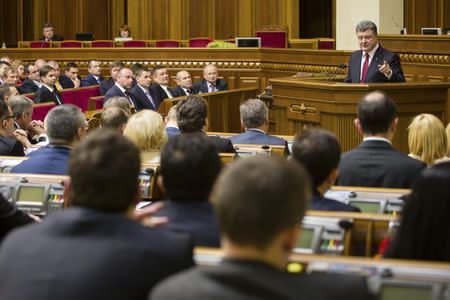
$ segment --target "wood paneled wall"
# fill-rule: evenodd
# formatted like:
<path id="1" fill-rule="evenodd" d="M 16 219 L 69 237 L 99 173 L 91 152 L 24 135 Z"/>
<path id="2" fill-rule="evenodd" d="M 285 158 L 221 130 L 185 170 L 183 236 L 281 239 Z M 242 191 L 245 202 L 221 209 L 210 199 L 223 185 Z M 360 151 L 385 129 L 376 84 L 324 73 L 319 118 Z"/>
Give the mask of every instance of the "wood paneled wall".
<path id="1" fill-rule="evenodd" d="M 433 27 L 450 28 L 450 0 L 404 0 L 405 18 L 405 23 L 408 33 L 421 34 L 421 27 Z"/>

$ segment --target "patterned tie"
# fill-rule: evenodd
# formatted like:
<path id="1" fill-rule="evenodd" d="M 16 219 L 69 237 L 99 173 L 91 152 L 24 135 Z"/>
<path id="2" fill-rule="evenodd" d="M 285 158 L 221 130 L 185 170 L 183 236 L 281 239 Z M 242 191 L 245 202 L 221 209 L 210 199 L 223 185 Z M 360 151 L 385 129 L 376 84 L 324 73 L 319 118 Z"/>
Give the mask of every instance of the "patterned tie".
<path id="1" fill-rule="evenodd" d="M 367 53 L 365 53 L 365 60 L 363 65 L 362 74 L 362 75 L 360 83 L 364 83 L 365 81 L 366 76 L 368 71 L 369 65 L 369 54 Z"/>
<path id="2" fill-rule="evenodd" d="M 59 105 L 63 104 L 57 91 L 56 92 L 56 87 L 52 92 L 52 93 L 57 101 L 58 105 Z"/>
<path id="3" fill-rule="evenodd" d="M 148 99 L 151 103 L 152 105 L 155 109 L 156 110 L 157 108 L 154 102 L 152 97 L 148 91 L 146 91 L 144 92 Z"/>
<path id="4" fill-rule="evenodd" d="M 217 91 L 216 86 L 216 85 L 212 83 L 210 84 L 211 92 L 216 92 Z"/>

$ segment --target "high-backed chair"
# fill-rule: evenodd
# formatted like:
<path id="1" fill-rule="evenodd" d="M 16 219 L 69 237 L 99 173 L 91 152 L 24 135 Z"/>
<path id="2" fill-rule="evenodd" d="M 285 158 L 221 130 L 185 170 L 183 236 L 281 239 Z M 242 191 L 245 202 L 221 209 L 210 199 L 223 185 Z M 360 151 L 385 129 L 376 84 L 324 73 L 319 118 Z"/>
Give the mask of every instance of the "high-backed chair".
<path id="1" fill-rule="evenodd" d="M 190 48 L 191 47 L 207 47 L 207 46 L 209 43 L 214 41 L 214 39 L 210 38 L 193 38 L 191 39 L 190 39 L 188 44 Z"/>
<path id="2" fill-rule="evenodd" d="M 68 41 L 64 41 L 60 42 L 60 48 L 80 48 L 82 47 L 82 43 L 81 41 L 71 40 L 66 40 Z"/>
<path id="3" fill-rule="evenodd" d="M 30 48 L 50 48 L 50 43 L 45 41 L 31 41 L 30 44 Z"/>
<path id="4" fill-rule="evenodd" d="M 56 106 L 54 102 L 47 102 L 43 103 L 33 104 L 33 109 L 32 120 L 37 120 L 44 121 L 45 117 L 49 111 L 50 110 L 54 107 Z"/>
<path id="5" fill-rule="evenodd" d="M 114 42 L 111 40 L 96 40 L 91 42 L 91 47 L 95 48 L 108 47 L 114 47 Z"/>
<path id="6" fill-rule="evenodd" d="M 158 47 L 180 47 L 180 41 L 174 40 L 159 40 L 155 42 L 155 46 Z"/>
<path id="7" fill-rule="evenodd" d="M 123 47 L 147 47 L 147 42 L 143 40 L 132 40 L 130 41 L 124 41 L 123 43 Z"/>
<path id="8" fill-rule="evenodd" d="M 324 38 L 320 38 L 318 41 L 318 49 L 321 50 L 334 50 L 335 48 L 335 41 L 334 39 Z"/>
<path id="9" fill-rule="evenodd" d="M 287 48 L 288 42 L 288 27 L 279 25 L 266 25 L 261 27 L 256 30 L 256 36 L 261 38 L 261 46 L 271 48 Z"/>

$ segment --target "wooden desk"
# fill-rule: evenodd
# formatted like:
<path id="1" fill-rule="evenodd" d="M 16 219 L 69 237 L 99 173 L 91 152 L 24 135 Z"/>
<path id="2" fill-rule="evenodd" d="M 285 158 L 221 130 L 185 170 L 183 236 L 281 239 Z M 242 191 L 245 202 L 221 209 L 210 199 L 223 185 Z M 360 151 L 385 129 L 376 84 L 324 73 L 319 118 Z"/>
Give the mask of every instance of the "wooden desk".
<path id="1" fill-rule="evenodd" d="M 383 34 L 378 36 L 379 41 L 385 48 L 393 51 L 397 50 L 401 50 L 403 51 L 408 50 L 417 51 L 415 50 L 428 51 L 440 51 L 448 53 L 450 50 L 450 35 L 421 35 L 417 34 L 397 35 L 389 35 Z"/>

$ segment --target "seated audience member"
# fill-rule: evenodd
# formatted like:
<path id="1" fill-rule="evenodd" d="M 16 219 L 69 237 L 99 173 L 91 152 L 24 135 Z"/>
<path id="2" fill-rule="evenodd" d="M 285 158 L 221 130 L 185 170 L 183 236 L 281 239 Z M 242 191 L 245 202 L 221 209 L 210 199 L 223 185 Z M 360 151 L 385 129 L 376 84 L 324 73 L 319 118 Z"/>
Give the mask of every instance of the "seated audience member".
<path id="1" fill-rule="evenodd" d="M 335 200 L 324 197 L 325 192 L 333 186 L 338 175 L 338 166 L 341 154 L 340 145 L 336 137 L 330 132 L 320 129 L 308 129 L 297 135 L 293 143 L 292 154 L 293 159 L 303 164 L 311 177 L 313 194 L 312 201 L 309 209 L 314 210 L 337 211 L 345 211 L 360 212 L 360 209 Z"/>
<path id="2" fill-rule="evenodd" d="M 412 193 L 408 198 L 402 213 L 400 226 L 384 256 L 390 258 L 417 260 L 422 260 L 443 261 L 450 262 L 450 228 L 448 215 L 450 211 L 450 162 L 442 162 L 434 165 L 426 169 L 421 173 L 413 186 Z"/>
<path id="3" fill-rule="evenodd" d="M 161 148 L 167 141 L 167 136 L 161 115 L 151 110 L 143 110 L 130 117 L 124 130 L 124 136 L 125 136 L 135 143 L 136 146 L 142 151 L 155 151 L 159 152 Z"/>
<path id="4" fill-rule="evenodd" d="M 287 145 L 286 140 L 277 137 L 271 136 L 267 134 L 268 128 L 268 110 L 264 102 L 258 99 L 250 99 L 240 105 L 240 110 L 241 122 L 246 131 L 239 135 L 231 137 L 230 140 L 235 144 L 252 144 L 275 145 Z"/>
<path id="5" fill-rule="evenodd" d="M 78 107 L 71 104 L 65 104 L 51 109 L 47 115 L 44 121 L 49 141 L 49 145 L 40 148 L 28 154 L 29 159 L 25 160 L 11 169 L 11 173 L 55 174 L 62 175 L 67 174 L 68 162 L 71 151 L 75 144 L 86 135 L 86 120 L 84 115 Z"/>
<path id="6" fill-rule="evenodd" d="M 17 84 L 20 85 L 21 85 L 26 78 L 25 71 L 25 67 L 24 63 L 20 60 L 15 60 L 11 62 L 11 67 L 17 72 L 18 78 Z"/>
<path id="7" fill-rule="evenodd" d="M 116 96 L 111 98 L 110 98 L 104 102 L 103 107 L 104 110 L 110 107 L 118 107 L 125 111 L 129 117 L 130 116 L 132 115 L 132 106 L 130 102 L 127 98 L 118 96 Z"/>
<path id="8" fill-rule="evenodd" d="M 0 85 L 5 83 L 4 77 L 4 73 L 5 69 L 9 68 L 11 67 L 9 63 L 5 61 L 0 61 Z"/>
<path id="9" fill-rule="evenodd" d="M 123 134 L 124 129 L 127 123 L 129 115 L 122 109 L 118 107 L 113 106 L 104 110 L 102 113 L 100 121 L 101 127 L 103 129 L 109 129 L 116 130 L 121 134 Z"/>
<path id="10" fill-rule="evenodd" d="M 172 89 L 168 87 L 170 79 L 167 69 L 161 67 L 157 67 L 153 69 L 152 75 L 153 79 L 153 83 L 149 89 L 153 98 L 156 102 L 161 103 L 165 99 L 174 97 L 174 93 Z"/>
<path id="11" fill-rule="evenodd" d="M 207 105 L 206 100 L 196 95 L 190 95 L 184 100 L 178 102 L 177 107 L 177 120 L 179 128 L 182 133 L 188 133 L 199 132 L 206 133 L 208 125 L 207 112 Z M 229 139 L 226 139 L 215 136 L 211 136 L 207 137 L 214 143 L 218 152 L 223 152 L 236 153 L 236 152 L 232 143 Z"/>
<path id="12" fill-rule="evenodd" d="M 33 64 L 28 64 L 26 65 L 25 66 L 25 72 L 27 79 L 25 79 L 19 89 L 19 92 L 22 94 L 35 93 L 42 85 L 42 84 L 38 67 Z"/>
<path id="13" fill-rule="evenodd" d="M 14 125 L 15 129 L 20 129 L 26 132 L 28 140 L 31 144 L 35 144 L 39 142 L 45 142 L 47 139 L 45 131 L 43 122 L 38 120 L 32 120 L 33 108 L 33 101 L 29 99 L 22 95 L 12 96 L 7 105 L 12 109 L 12 113 L 15 117 Z"/>
<path id="14" fill-rule="evenodd" d="M 7 56 L 2 56 L 1 58 L 0 56 L 0 61 L 2 61 L 6 62 L 10 65 L 12 65 L 13 60 L 12 59 L 11 57 Z"/>
<path id="15" fill-rule="evenodd" d="M 211 194 L 211 198 L 222 235 L 222 248 L 224 252 L 224 259 L 216 267 L 197 267 L 169 278 L 158 285 L 153 291 L 150 300 L 228 299 L 275 299 L 279 300 L 298 299 L 373 299 L 369 293 L 366 280 L 358 276 L 328 273 L 297 274 L 287 272 L 288 257 L 296 243 L 300 229 L 299 225 L 304 215 L 311 194 L 308 176 L 303 168 L 297 163 L 274 156 L 270 157 L 254 157 L 236 162 L 224 169 L 216 183 Z M 282 202 L 276 203 L 276 199 L 283 199 Z"/>
<path id="16" fill-rule="evenodd" d="M 193 87 L 196 93 L 204 93 L 215 92 L 219 91 L 228 90 L 228 85 L 225 80 L 217 78 L 219 77 L 218 69 L 213 65 L 209 64 L 204 67 L 203 71 L 203 75 L 204 79 L 195 83 L 194 83 Z"/>
<path id="17" fill-rule="evenodd" d="M 124 24 L 119 27 L 119 37 L 124 38 L 131 38 L 131 30 L 129 26 L 125 24 Z"/>
<path id="18" fill-rule="evenodd" d="M 4 85 L 0 85 L 0 101 L 5 101 L 7 103 L 12 95 L 12 92 L 9 86 L 2 84 Z"/>
<path id="19" fill-rule="evenodd" d="M 56 78 L 55 72 L 53 68 L 47 65 L 42 67 L 39 72 L 41 77 L 42 85 L 37 91 L 33 100 L 35 103 L 39 103 L 53 101 L 57 105 L 63 104 L 63 101 L 61 95 L 57 90 L 55 86 Z"/>
<path id="20" fill-rule="evenodd" d="M 197 93 L 194 91 L 193 87 L 192 80 L 190 75 L 188 71 L 182 70 L 183 71 L 179 71 L 176 75 L 175 81 L 177 85 L 177 86 L 173 91 L 175 97 L 188 95 Z"/>
<path id="21" fill-rule="evenodd" d="M 18 75 L 16 71 L 11 67 L 8 67 L 4 69 L 3 74 L 4 81 L 3 85 L 5 85 L 9 86 L 12 95 L 18 95 L 19 93 L 19 91 L 17 87 L 16 86 L 18 78 Z"/>
<path id="22" fill-rule="evenodd" d="M 11 110 L 4 101 L 0 101 L 0 155 L 9 156 L 25 156 L 24 147 L 28 147 L 31 146 L 27 138 L 27 134 L 22 130 L 16 130 L 14 127 L 14 116 Z"/>
<path id="23" fill-rule="evenodd" d="M 47 65 L 47 64 L 46 60 L 42 59 L 37 59 L 34 63 L 37 68 L 38 66 L 39 71 L 43 66 Z"/>
<path id="24" fill-rule="evenodd" d="M 177 110 L 177 105 L 175 105 L 170 108 L 168 113 L 166 117 L 164 119 L 167 134 L 169 138 L 173 136 L 178 135 L 180 132 L 177 121 L 177 113 L 176 108 Z"/>
<path id="25" fill-rule="evenodd" d="M 357 129 L 363 136 L 363 142 L 356 148 L 343 154 L 339 166 L 339 176 L 337 182 L 338 185 L 394 188 L 410 188 L 416 177 L 425 166 L 423 162 L 418 161 L 394 149 L 392 145 L 392 140 L 396 131 L 398 119 L 396 105 L 390 97 L 381 91 L 374 91 L 364 96 L 358 105 L 357 119 L 355 119 L 355 125 Z"/>
<path id="26" fill-rule="evenodd" d="M 81 86 L 90 86 L 99 85 L 104 79 L 102 76 L 102 71 L 99 60 L 90 60 L 87 67 L 88 69 L 89 75 L 82 79 Z"/>
<path id="27" fill-rule="evenodd" d="M 59 65 L 56 61 L 52 60 L 47 62 L 47 65 L 51 66 L 54 69 L 56 78 L 55 86 L 58 91 L 62 91 L 63 89 L 63 88 L 59 82 L 60 74 L 60 69 Z"/>
<path id="28" fill-rule="evenodd" d="M 172 233 L 162 229 L 145 227 L 135 221 L 136 215 L 134 208 L 139 197 L 139 189 L 138 176 L 140 169 L 139 151 L 132 143 L 115 132 L 98 130 L 90 135 L 74 149 L 69 162 L 69 172 L 70 180 L 65 181 L 65 199 L 72 207 L 47 216 L 41 224 L 32 225 L 16 230 L 6 238 L 0 251 L 0 290 L 3 299 L 35 299 L 96 300 L 100 299 L 119 300 L 142 300 L 156 283 L 169 275 L 189 267 L 193 265 L 192 241 L 186 234 Z"/>
<path id="29" fill-rule="evenodd" d="M 125 67 L 125 65 L 120 61 L 113 61 L 110 67 L 110 78 L 104 80 L 100 82 L 100 93 L 101 95 L 105 95 L 108 90 L 112 87 L 114 86 L 117 73 L 120 69 Z"/>
<path id="30" fill-rule="evenodd" d="M 131 96 L 134 100 L 136 106 L 135 107 L 137 111 L 145 109 L 150 109 L 156 111 L 158 108 L 160 103 L 155 99 L 153 97 L 149 89 L 152 79 L 151 74 L 149 70 L 145 68 L 141 68 L 135 71 L 135 76 L 137 83 L 130 91 Z"/>
<path id="31" fill-rule="evenodd" d="M 410 152 L 409 156 L 424 162 L 428 165 L 430 165 L 440 160 L 447 159 L 448 143 L 444 126 L 440 120 L 435 116 L 431 114 L 420 114 L 414 118 L 408 128 L 408 144 Z"/>
<path id="32" fill-rule="evenodd" d="M 116 80 L 114 86 L 108 90 L 104 97 L 105 97 L 105 101 L 113 97 L 117 96 L 126 98 L 130 103 L 132 106 L 136 107 L 134 100 L 129 92 L 132 87 L 132 72 L 129 68 L 123 68 L 118 71 L 118 72 L 116 76 Z"/>
<path id="33" fill-rule="evenodd" d="M 34 222 L 34 218 L 20 210 L 13 204 L 6 200 L 0 192 L 0 245 L 6 235 L 14 229 Z"/>
<path id="34" fill-rule="evenodd" d="M 158 178 L 160 187 L 164 191 L 170 200 L 165 201 L 162 208 L 157 214 L 168 218 L 169 222 L 164 226 L 176 232 L 188 232 L 193 238 L 195 246 L 220 247 L 220 237 L 218 225 L 213 212 L 213 207 L 208 201 L 212 187 L 221 169 L 221 162 L 215 147 L 204 135 L 198 133 L 178 135 L 169 140 L 161 152 L 161 172 Z"/>
<path id="35" fill-rule="evenodd" d="M 45 23 L 43 26 L 42 31 L 43 36 L 40 39 L 41 41 L 45 41 L 49 42 L 54 41 L 62 41 L 65 39 L 61 36 L 57 35 L 54 34 L 54 28 L 53 24 L 49 23 Z"/>
<path id="36" fill-rule="evenodd" d="M 59 82 L 60 84 L 63 89 L 73 88 L 77 88 L 81 86 L 81 79 L 79 76 L 79 69 L 77 64 L 72 62 L 66 64 L 65 69 L 65 75 L 59 77 Z"/>

